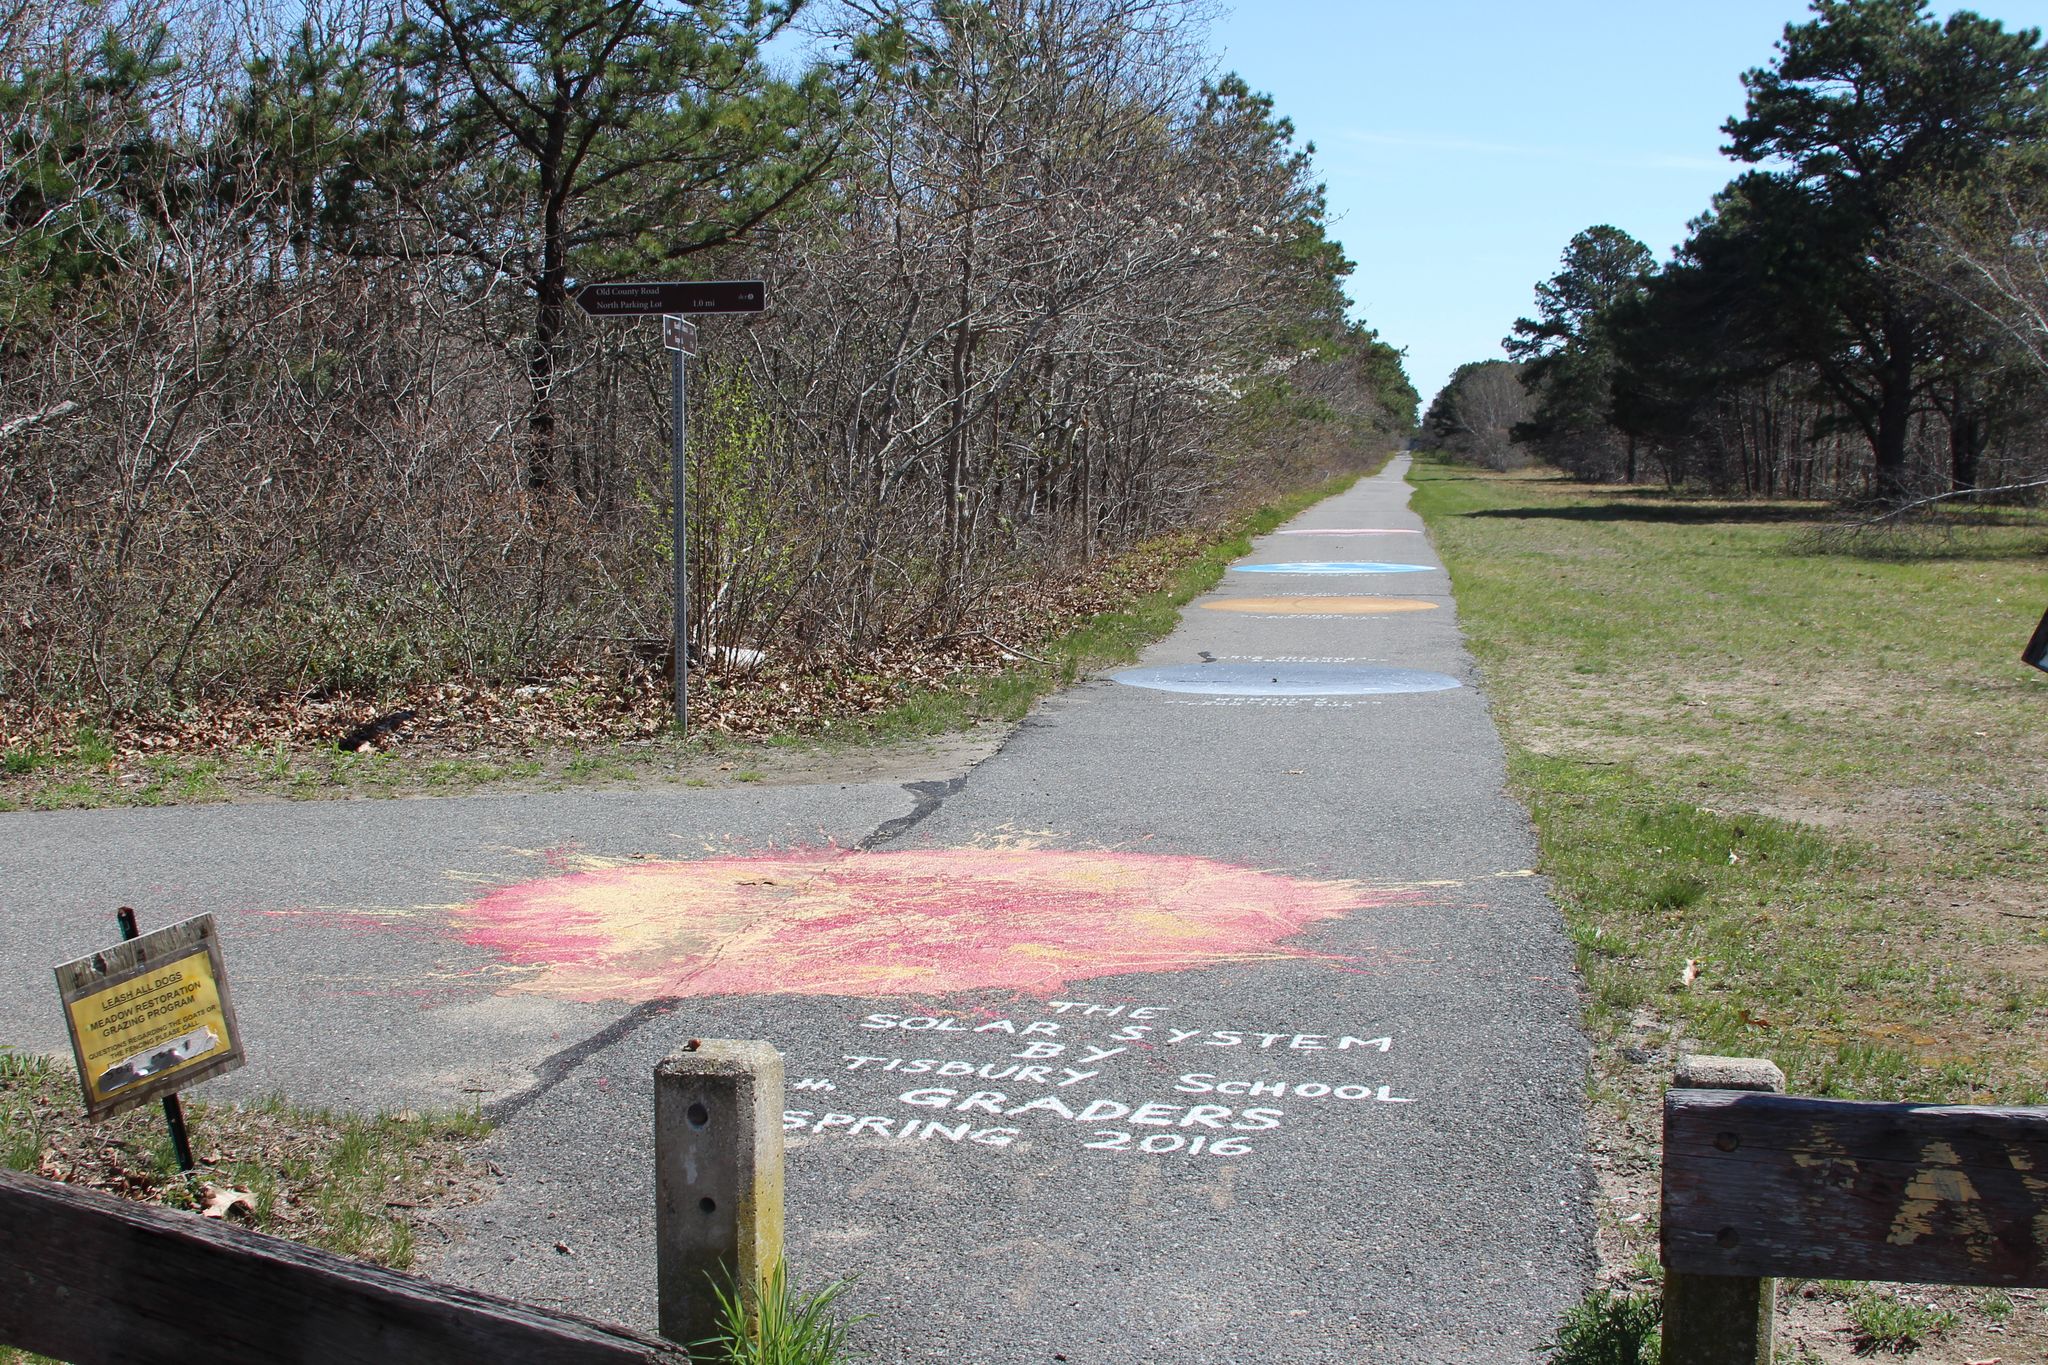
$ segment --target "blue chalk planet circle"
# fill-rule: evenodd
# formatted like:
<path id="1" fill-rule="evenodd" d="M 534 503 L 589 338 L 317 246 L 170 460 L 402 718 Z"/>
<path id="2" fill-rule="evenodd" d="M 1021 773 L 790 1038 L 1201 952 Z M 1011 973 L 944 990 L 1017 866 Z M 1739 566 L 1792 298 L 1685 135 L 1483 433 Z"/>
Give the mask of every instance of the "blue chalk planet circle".
<path id="1" fill-rule="evenodd" d="M 1169 692 L 1224 696 L 1291 697 L 1381 695 L 1443 691 L 1462 686 L 1457 679 L 1437 673 L 1391 667 L 1315 664 L 1246 663 L 1199 663 L 1127 669 L 1109 676 L 1124 685 Z"/>
<path id="2" fill-rule="evenodd" d="M 1423 572 L 1431 571 L 1432 566 L 1413 564 L 1377 562 L 1296 562 L 1241 565 L 1233 566 L 1232 572 L 1305 575 L 1373 574 Z"/>

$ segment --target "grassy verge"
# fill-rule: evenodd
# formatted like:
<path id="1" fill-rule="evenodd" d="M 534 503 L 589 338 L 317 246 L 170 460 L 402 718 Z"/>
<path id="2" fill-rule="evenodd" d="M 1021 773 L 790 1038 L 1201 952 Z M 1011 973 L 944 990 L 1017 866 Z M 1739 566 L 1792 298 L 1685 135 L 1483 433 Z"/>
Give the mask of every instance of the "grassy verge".
<path id="1" fill-rule="evenodd" d="M 0 1044 L 0 1167 L 96 1188 L 123 1197 L 214 1216 L 375 1264 L 408 1270 L 432 1211 L 483 1197 L 485 1180 L 466 1153 L 488 1126 L 475 1114 L 357 1116 L 299 1109 L 275 1099 L 248 1106 L 187 1102 L 188 1125 L 198 1170 L 181 1174 L 155 1104 L 95 1124 L 84 1121 L 75 1073 L 66 1064 Z M 0 1365 L 53 1365 L 43 1357 L 0 1345 Z"/>
<path id="2" fill-rule="evenodd" d="M 482 1117 L 472 1114 L 358 1116 L 300 1109 L 275 1099 L 248 1106 L 187 1101 L 188 1124 L 198 1169 L 188 1176 L 178 1170 L 159 1110 L 153 1104 L 94 1124 L 83 1120 L 75 1073 L 64 1063 L 0 1046 L 0 1166 L 95 1188 L 128 1198 L 224 1217 L 260 1230 L 398 1270 L 411 1267 L 426 1209 L 467 1202 L 483 1189 L 465 1151 L 489 1129 Z"/>
<path id="3" fill-rule="evenodd" d="M 1575 485 L 1542 473 L 1495 475 L 1425 461 L 1415 469 L 1416 501 L 1452 573 L 1462 616 L 1509 748 L 1512 783 L 1531 811 L 1586 982 L 1609 1265 L 1620 1272 L 1653 1268 L 1656 1101 L 1677 1049 L 1773 1057 L 1798 1092 L 1859 1098 L 2018 1103 L 2048 1102 L 2048 876 L 2048 681 L 2016 661 L 2048 598 L 2048 517 L 2013 512 L 1821 550 L 1826 508 L 1713 500 L 1653 490 Z M 1889 1302 L 1860 1290 L 1804 1285 L 1796 1296 L 1844 1339 L 1881 1340 Z M 1922 1311 L 1934 1335 L 1951 1330 L 1947 1300 Z M 2012 1322 L 2048 1328 L 2039 1303 L 2024 1301 Z M 1786 1352 L 1829 1350 L 1830 1329 Z"/>
<path id="4" fill-rule="evenodd" d="M 1129 660 L 1146 643 L 1172 630 L 1180 606 L 1212 585 L 1254 537 L 1356 481 L 1351 474 L 1283 498 L 1219 527 L 1168 533 L 1059 582 L 1030 584 L 990 611 L 977 628 L 861 660 L 773 660 L 755 672 L 692 671 L 692 733 L 686 744 L 674 733 L 668 684 L 653 673 L 614 679 L 585 674 L 492 689 L 451 682 L 400 697 L 252 703 L 222 714 L 162 720 L 148 731 L 117 736 L 86 722 L 0 747 L 0 811 L 233 800 L 443 795 L 486 789 L 534 790 L 662 780 L 706 787 L 757 781 L 845 780 L 863 750 L 933 740 L 1019 719 L 1041 697 L 1090 670 Z M 338 751 L 334 738 L 378 716 L 407 717 L 360 752 Z"/>

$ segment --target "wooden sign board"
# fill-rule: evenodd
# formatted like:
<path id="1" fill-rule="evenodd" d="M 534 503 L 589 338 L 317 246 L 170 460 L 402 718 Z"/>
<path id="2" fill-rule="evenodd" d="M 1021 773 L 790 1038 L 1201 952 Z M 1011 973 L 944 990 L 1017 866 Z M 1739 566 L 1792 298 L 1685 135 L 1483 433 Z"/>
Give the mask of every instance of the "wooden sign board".
<path id="1" fill-rule="evenodd" d="M 89 1119 L 117 1113 L 241 1066 L 245 1059 L 212 915 L 206 914 L 127 940 L 54 968 L 80 1075 Z"/>
<path id="2" fill-rule="evenodd" d="M 1666 1096 L 1662 1226 L 1664 1264 L 1669 1270 L 1706 1276 L 1807 1278 L 2048 1288 L 2048 1109 L 1863 1103 L 1735 1091 L 1672 1090 Z"/>

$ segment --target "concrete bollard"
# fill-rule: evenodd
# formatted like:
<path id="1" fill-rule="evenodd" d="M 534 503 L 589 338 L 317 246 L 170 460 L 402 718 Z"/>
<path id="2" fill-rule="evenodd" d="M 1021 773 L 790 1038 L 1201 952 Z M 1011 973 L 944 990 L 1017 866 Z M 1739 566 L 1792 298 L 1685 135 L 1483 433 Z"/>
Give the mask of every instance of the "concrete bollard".
<path id="1" fill-rule="evenodd" d="M 1663 1288 L 1663 1360 L 1666 1365 L 1771 1365 L 1776 1281 L 1766 1278 L 1694 1275 L 1667 1271 Z M 1786 1080 L 1780 1067 L 1766 1059 L 1681 1055 L 1675 1069 L 1674 1088 L 1736 1090 L 1783 1093 Z"/>
<path id="2" fill-rule="evenodd" d="M 715 1289 L 736 1286 L 750 1298 L 782 1254 L 784 1221 L 783 1068 L 781 1055 L 765 1041 L 700 1040 L 656 1065 L 655 1082 L 658 1329 L 663 1336 L 689 1346 L 714 1334 L 719 1324 Z"/>

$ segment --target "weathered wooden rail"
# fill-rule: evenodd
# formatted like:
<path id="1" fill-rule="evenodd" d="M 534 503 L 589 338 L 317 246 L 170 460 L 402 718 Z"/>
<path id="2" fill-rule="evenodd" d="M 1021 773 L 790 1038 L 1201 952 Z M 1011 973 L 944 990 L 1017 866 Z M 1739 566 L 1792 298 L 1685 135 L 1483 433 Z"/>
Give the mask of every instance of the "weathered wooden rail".
<path id="1" fill-rule="evenodd" d="M 199 1217 L 30 1176 L 0 1171 L 0 1341 L 77 1365 L 187 1365 L 196 1360 L 238 1365 L 304 1362 L 322 1365 L 381 1365 L 499 1361 L 533 1365 L 631 1365 L 688 1361 L 683 1347 L 611 1326 L 355 1262 L 289 1241 Z"/>
<path id="2" fill-rule="evenodd" d="M 1882 1104 L 1794 1097 L 1757 1089 L 1675 1088 L 1666 1095 L 1661 1232 L 1665 1277 L 1664 1365 L 1769 1365 L 1774 1281 L 1778 1276 L 2012 1287 L 2048 1287 L 2048 1109 Z M 1686 1059 L 1680 1084 L 1693 1063 L 1766 1067 L 1721 1059 Z"/>
<path id="3" fill-rule="evenodd" d="M 768 1043 L 700 1039 L 657 1066 L 654 1144 L 659 1325 L 673 1341 L 367 1265 L 243 1228 L 36 1177 L 0 1171 L 0 1343 L 80 1365 L 356 1365 L 641 1365 L 690 1359 L 678 1341 L 701 1342 L 721 1329 L 716 1285 L 758 1285 L 781 1254 L 783 1225 L 782 1063 Z"/>

